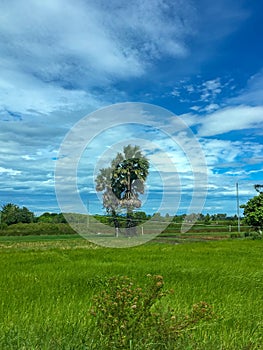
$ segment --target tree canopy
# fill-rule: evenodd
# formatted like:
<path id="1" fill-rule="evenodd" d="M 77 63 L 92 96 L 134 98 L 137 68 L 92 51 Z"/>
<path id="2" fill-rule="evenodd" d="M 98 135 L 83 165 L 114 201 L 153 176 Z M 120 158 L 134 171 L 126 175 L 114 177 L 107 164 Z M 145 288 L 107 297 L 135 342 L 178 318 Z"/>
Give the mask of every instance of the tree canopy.
<path id="1" fill-rule="evenodd" d="M 120 162 L 118 162 L 112 172 L 112 179 L 111 184 L 113 192 L 118 199 L 121 207 L 128 209 L 138 208 L 141 206 L 141 202 L 139 199 L 139 194 L 144 194 L 144 184 L 147 177 L 148 176 L 149 164 L 148 160 L 143 156 L 138 146 L 133 146 L 129 145 L 124 147 L 122 159 Z M 117 159 L 121 159 L 121 154 L 119 154 Z"/>
<path id="2" fill-rule="evenodd" d="M 260 193 L 263 193 L 263 185 L 257 184 L 255 185 L 254 186 L 255 190 Z"/>
<path id="3" fill-rule="evenodd" d="M 256 186 L 260 186 L 260 190 L 263 187 L 260 185 L 255 185 L 255 189 L 259 192 L 259 194 L 250 199 L 246 204 L 239 206 L 244 209 L 244 219 L 246 223 L 248 225 L 253 227 L 255 231 L 262 233 L 263 227 L 263 192 L 258 190 L 259 188 Z"/>
<path id="4" fill-rule="evenodd" d="M 31 212 L 25 207 L 20 208 L 19 206 L 11 203 L 7 203 L 9 204 L 3 205 L 1 212 L 1 222 L 10 225 L 18 223 L 30 223 L 34 221 L 34 214 Z"/>
<path id="5" fill-rule="evenodd" d="M 128 217 L 135 208 L 141 207 L 141 200 L 139 199 L 139 195 L 144 193 L 145 182 L 149 172 L 149 163 L 147 159 L 143 154 L 139 146 L 128 145 L 123 148 L 123 152 L 118 154 L 113 158 L 109 167 L 100 169 L 96 179 L 96 190 L 103 193 L 103 205 L 107 212 L 114 216 L 120 209 L 125 209 Z"/>

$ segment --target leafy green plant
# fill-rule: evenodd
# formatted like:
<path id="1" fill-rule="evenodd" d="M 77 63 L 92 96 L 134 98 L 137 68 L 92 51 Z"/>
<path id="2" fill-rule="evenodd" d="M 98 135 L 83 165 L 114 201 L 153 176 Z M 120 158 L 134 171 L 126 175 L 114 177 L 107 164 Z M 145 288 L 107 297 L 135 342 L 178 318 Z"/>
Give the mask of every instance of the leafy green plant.
<path id="1" fill-rule="evenodd" d="M 254 240 L 258 239 L 261 240 L 262 238 L 262 234 L 256 231 L 253 231 L 250 236 L 252 236 L 250 237 Z"/>
<path id="2" fill-rule="evenodd" d="M 163 291 L 164 282 L 162 275 L 147 275 L 148 281 L 143 287 L 137 286 L 134 281 L 126 276 L 119 276 L 110 278 L 105 285 L 105 288 L 93 300 L 93 305 L 90 311 L 94 318 L 94 329 L 99 333 L 102 338 L 104 343 L 110 348 L 131 349 L 133 345 L 144 340 L 153 342 L 164 345 L 167 340 L 174 341 L 184 332 L 190 329 L 202 320 L 208 320 L 213 318 L 214 314 L 211 306 L 204 302 L 196 304 L 189 315 L 179 317 L 174 314 L 174 310 L 162 311 L 161 304 L 157 302 L 164 296 L 174 291 Z"/>
<path id="3" fill-rule="evenodd" d="M 263 192 L 259 192 L 259 194 L 250 199 L 247 203 L 240 206 L 240 208 L 244 208 L 244 220 L 247 225 L 251 226 L 254 230 L 262 235 L 263 225 Z M 262 187 L 259 185 L 255 185 L 260 187 L 257 188 Z"/>
<path id="4" fill-rule="evenodd" d="M 241 238 L 242 237 L 240 233 L 231 233 L 230 236 L 230 238 Z"/>
<path id="5" fill-rule="evenodd" d="M 254 240 L 261 240 L 262 238 L 262 234 L 259 233 L 261 232 L 255 231 L 251 231 L 249 232 L 245 232 L 245 235 L 243 235 L 247 238 Z"/>

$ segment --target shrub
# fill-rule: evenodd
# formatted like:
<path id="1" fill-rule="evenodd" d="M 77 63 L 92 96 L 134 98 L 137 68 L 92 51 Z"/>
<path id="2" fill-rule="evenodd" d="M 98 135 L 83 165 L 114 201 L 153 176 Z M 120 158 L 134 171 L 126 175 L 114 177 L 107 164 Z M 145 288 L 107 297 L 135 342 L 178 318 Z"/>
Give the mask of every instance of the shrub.
<path id="1" fill-rule="evenodd" d="M 3 231 L 1 230 L 6 230 L 8 227 L 9 226 L 5 223 L 0 223 L 0 230 Z"/>
<path id="2" fill-rule="evenodd" d="M 255 231 L 254 230 L 251 234 L 252 239 L 254 240 L 258 239 L 262 239 L 262 234 L 259 232 Z"/>
<path id="3" fill-rule="evenodd" d="M 249 237 L 249 238 L 254 240 L 258 239 L 262 239 L 262 234 L 260 232 L 256 231 L 252 231 L 250 232 L 245 232 L 245 237 Z"/>
<path id="4" fill-rule="evenodd" d="M 75 232 L 68 224 L 60 223 L 57 224 L 44 222 L 40 222 L 36 223 L 20 223 L 7 226 L 9 227 L 4 226 L 2 230 L 0 230 L 0 235 L 4 236 L 17 236 L 40 235 L 47 235 L 74 234 Z"/>
<path id="5" fill-rule="evenodd" d="M 230 236 L 232 238 L 241 238 L 241 234 L 239 233 L 231 233 Z"/>
<path id="6" fill-rule="evenodd" d="M 214 318 L 212 307 L 203 301 L 195 305 L 189 315 L 179 317 L 174 314 L 174 310 L 170 309 L 164 313 L 159 302 L 161 298 L 173 291 L 163 291 L 164 282 L 162 276 L 158 275 L 147 275 L 148 281 L 143 287 L 136 285 L 133 280 L 125 276 L 119 276 L 111 278 L 106 282 L 104 288 L 93 300 L 93 305 L 90 312 L 94 319 L 93 325 L 95 334 L 101 338 L 104 348 L 113 349 L 128 349 L 133 348 L 140 343 L 145 345 L 147 341 L 158 344 L 158 349 L 165 348 L 166 341 L 175 342 L 182 333 L 188 331 L 200 321 Z"/>

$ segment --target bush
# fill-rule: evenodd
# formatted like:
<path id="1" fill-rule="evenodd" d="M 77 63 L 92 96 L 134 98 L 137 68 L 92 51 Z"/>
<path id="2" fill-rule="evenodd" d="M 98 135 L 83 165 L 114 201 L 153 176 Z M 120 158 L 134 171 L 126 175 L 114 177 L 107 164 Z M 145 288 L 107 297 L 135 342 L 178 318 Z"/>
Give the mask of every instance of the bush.
<path id="1" fill-rule="evenodd" d="M 6 223 L 0 223 L 0 231 L 6 230 L 8 226 Z"/>
<path id="2" fill-rule="evenodd" d="M 153 343 L 158 344 L 158 349 L 166 348 L 167 342 L 175 342 L 182 333 L 188 331 L 200 321 L 212 319 L 214 315 L 212 308 L 209 304 L 202 302 L 195 305 L 189 315 L 179 317 L 174 314 L 174 310 L 171 309 L 165 312 L 158 305 L 161 298 L 173 291 L 163 291 L 164 282 L 162 276 L 158 275 L 153 276 L 147 275 L 148 279 L 148 283 L 142 287 L 135 284 L 133 280 L 125 276 L 119 276 L 111 278 L 105 283 L 105 289 L 98 294 L 93 300 L 93 305 L 90 311 L 94 318 L 93 326 L 95 337 L 101 337 L 101 341 L 106 349 L 127 349 L 136 348 L 143 344 L 145 346 L 147 341 Z"/>
<path id="3" fill-rule="evenodd" d="M 239 233 L 231 233 L 230 236 L 232 238 L 241 238 L 241 234 Z"/>
<path id="4" fill-rule="evenodd" d="M 70 226 L 70 225 L 62 223 L 56 224 L 52 223 L 40 222 L 38 223 L 32 223 L 28 224 L 24 223 L 20 223 L 11 225 L 0 230 L 0 235 L 3 236 L 18 236 L 39 235 L 47 235 L 74 234 L 75 232 Z"/>
<path id="5" fill-rule="evenodd" d="M 259 232 L 255 231 L 254 230 L 251 234 L 252 239 L 254 240 L 258 239 L 262 239 L 262 234 Z"/>
<path id="6" fill-rule="evenodd" d="M 262 234 L 260 232 L 256 231 L 253 231 L 249 232 L 245 232 L 245 237 L 248 237 L 254 240 L 258 239 L 262 239 Z"/>

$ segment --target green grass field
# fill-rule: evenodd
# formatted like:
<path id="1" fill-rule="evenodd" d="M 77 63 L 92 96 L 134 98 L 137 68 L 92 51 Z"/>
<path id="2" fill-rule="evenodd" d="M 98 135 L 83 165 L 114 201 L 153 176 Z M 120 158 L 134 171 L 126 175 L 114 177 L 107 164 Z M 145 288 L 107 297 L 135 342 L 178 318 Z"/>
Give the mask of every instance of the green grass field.
<path id="1" fill-rule="evenodd" d="M 91 330 L 92 317 L 89 312 L 92 296 L 99 292 L 106 277 L 124 275 L 134 278 L 138 283 L 143 283 L 146 274 L 158 274 L 164 276 L 165 288 L 173 288 L 175 293 L 162 298 L 162 309 L 172 307 L 179 316 L 189 312 L 193 304 L 203 300 L 212 305 L 217 318 L 209 322 L 202 322 L 181 337 L 175 343 L 156 344 L 150 339 L 145 338 L 143 345 L 134 343 L 128 349 L 199 349 L 224 350 L 229 349 L 238 350 L 263 349 L 262 328 L 263 275 L 262 260 L 263 241 L 242 239 L 179 244 L 151 242 L 134 248 L 103 248 L 92 244 L 76 235 L 55 237 L 0 237 L 0 350 L 23 349 L 29 350 L 38 349 L 104 349 L 100 337 L 95 337 Z"/>

